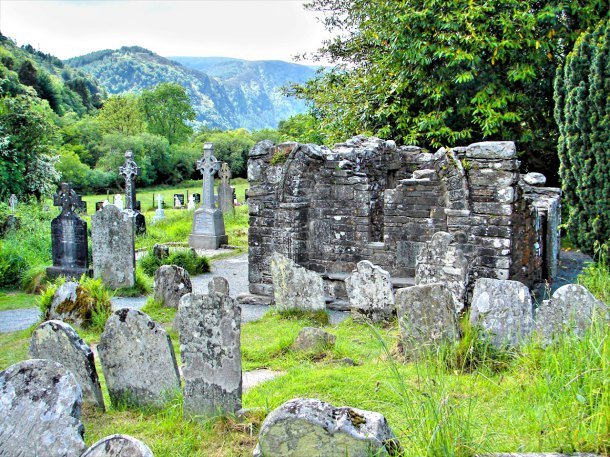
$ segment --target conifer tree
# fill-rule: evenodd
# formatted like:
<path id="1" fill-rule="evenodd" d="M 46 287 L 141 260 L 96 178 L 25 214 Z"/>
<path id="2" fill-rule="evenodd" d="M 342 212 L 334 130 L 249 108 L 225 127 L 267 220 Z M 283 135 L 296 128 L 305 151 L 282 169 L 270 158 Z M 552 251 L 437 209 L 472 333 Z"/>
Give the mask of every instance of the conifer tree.
<path id="1" fill-rule="evenodd" d="M 555 86 L 555 117 L 559 127 L 558 155 L 561 163 L 560 172 L 565 200 L 569 206 L 568 231 L 577 245 L 587 251 L 592 252 L 595 241 L 602 243 L 610 238 L 610 18 L 605 18 L 595 28 L 584 33 L 578 40 L 573 51 L 569 54 L 564 66 L 558 70 Z"/>

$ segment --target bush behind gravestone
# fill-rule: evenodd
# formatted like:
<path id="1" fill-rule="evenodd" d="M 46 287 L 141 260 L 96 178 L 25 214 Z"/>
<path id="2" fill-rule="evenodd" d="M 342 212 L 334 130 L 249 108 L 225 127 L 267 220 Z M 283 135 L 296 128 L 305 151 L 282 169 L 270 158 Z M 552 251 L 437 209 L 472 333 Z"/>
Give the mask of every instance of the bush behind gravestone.
<path id="1" fill-rule="evenodd" d="M 204 256 L 198 256 L 193 250 L 178 250 L 172 253 L 167 258 L 161 259 L 155 256 L 151 248 L 146 255 L 138 261 L 139 265 L 148 276 L 153 276 L 156 270 L 162 265 L 175 265 L 185 269 L 190 275 L 202 274 L 210 271 L 210 267 L 209 260 Z"/>

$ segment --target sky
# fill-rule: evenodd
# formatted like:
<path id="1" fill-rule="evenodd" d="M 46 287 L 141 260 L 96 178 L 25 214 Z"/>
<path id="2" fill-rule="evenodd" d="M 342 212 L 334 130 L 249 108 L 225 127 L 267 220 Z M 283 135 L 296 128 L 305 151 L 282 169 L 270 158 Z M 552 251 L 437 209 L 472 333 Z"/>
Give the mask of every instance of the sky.
<path id="1" fill-rule="evenodd" d="M 141 46 L 165 57 L 176 56 L 219 56 L 240 58 L 250 60 L 277 60 L 294 61 L 294 55 L 315 51 L 329 35 L 313 13 L 304 9 L 302 0 L 191 0 L 187 1 L 145 0 L 0 0 L 0 30 L 2 34 L 16 40 L 18 45 L 29 44 L 42 51 L 64 59 L 103 49 L 116 49 L 122 46 Z M 310 59 L 299 63 L 313 63 Z"/>

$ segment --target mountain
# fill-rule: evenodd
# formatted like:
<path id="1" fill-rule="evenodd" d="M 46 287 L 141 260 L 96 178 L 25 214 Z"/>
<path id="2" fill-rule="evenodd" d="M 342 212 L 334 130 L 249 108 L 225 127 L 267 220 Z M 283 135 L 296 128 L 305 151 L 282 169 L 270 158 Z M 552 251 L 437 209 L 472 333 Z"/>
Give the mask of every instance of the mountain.
<path id="1" fill-rule="evenodd" d="M 66 60 L 68 64 L 92 75 L 102 83 L 110 94 L 118 94 L 128 92 L 138 92 L 164 82 L 176 82 L 185 87 L 191 99 L 199 122 L 213 128 L 231 129 L 243 127 L 252 130 L 277 127 L 278 122 L 291 116 L 305 111 L 304 102 L 283 96 L 280 88 L 290 82 L 303 82 L 316 73 L 313 69 L 306 66 L 277 61 L 261 61 L 255 62 L 219 57 L 215 58 L 183 57 L 165 58 L 141 47 L 134 46 L 113 50 L 104 50 Z"/>

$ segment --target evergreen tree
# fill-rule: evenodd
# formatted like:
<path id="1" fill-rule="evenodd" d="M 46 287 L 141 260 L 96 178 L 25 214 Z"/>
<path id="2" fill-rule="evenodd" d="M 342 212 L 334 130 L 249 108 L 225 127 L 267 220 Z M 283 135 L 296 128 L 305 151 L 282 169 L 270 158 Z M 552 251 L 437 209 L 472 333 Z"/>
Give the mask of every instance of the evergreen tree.
<path id="1" fill-rule="evenodd" d="M 580 37 L 573 50 L 569 55 L 564 66 L 558 70 L 555 86 L 555 117 L 559 127 L 558 155 L 561 163 L 560 172 L 565 200 L 569 206 L 568 230 L 575 243 L 580 247 L 591 252 L 596 241 L 603 242 L 610 238 L 610 19 L 603 19 L 594 30 L 589 30 Z"/>

